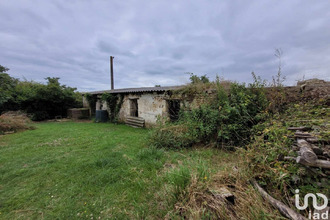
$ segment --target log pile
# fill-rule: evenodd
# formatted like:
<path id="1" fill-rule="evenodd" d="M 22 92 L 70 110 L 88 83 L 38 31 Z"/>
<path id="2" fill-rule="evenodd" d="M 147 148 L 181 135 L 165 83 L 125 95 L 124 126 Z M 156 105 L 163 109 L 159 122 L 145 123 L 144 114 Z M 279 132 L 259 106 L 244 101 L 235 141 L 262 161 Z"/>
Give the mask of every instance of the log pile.
<path id="1" fill-rule="evenodd" d="M 313 129 L 309 127 L 289 127 L 288 130 L 295 131 L 293 138 L 296 140 L 294 146 L 291 147 L 297 153 L 298 157 L 287 156 L 283 159 L 289 161 L 294 161 L 299 164 L 303 165 L 314 174 L 319 175 L 323 178 L 328 176 L 330 172 L 330 148 L 329 141 L 320 139 L 311 134 L 307 132 Z M 253 179 L 252 184 L 262 196 L 265 200 L 269 202 L 272 206 L 279 210 L 282 215 L 289 219 L 296 220 L 308 220 L 306 218 L 280 201 L 275 199 L 270 195 Z M 323 170 L 319 172 L 316 168 L 320 168 Z M 325 171 L 325 174 L 322 172 Z"/>
<path id="2" fill-rule="evenodd" d="M 295 130 L 294 138 L 296 139 L 296 146 L 293 146 L 293 150 L 298 151 L 298 157 L 295 159 L 297 163 L 310 167 L 316 167 L 326 169 L 330 169 L 330 146 L 326 140 L 321 140 L 311 134 L 307 132 L 303 132 L 311 129 L 304 127 L 289 127 L 288 130 Z M 285 160 L 292 160 L 295 158 L 290 157 L 285 157 Z M 323 145 L 320 147 L 316 145 L 316 144 Z"/>

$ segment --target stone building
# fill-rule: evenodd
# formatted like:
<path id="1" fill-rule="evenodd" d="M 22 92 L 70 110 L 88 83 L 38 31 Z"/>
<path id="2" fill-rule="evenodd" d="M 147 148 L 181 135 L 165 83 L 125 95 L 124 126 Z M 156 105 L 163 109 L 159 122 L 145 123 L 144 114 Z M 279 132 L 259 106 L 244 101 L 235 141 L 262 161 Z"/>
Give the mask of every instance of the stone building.
<path id="1" fill-rule="evenodd" d="M 139 88 L 117 89 L 100 91 L 90 92 L 89 94 L 97 97 L 96 107 L 90 107 L 85 97 L 83 97 L 83 101 L 84 107 L 86 107 L 97 110 L 110 110 L 105 102 L 100 99 L 103 93 L 108 93 L 122 97 L 122 102 L 118 116 L 120 121 L 135 126 L 144 126 L 149 127 L 157 123 L 157 117 L 166 117 L 174 121 L 178 116 L 181 104 L 180 103 L 180 99 L 176 98 L 172 98 L 173 91 L 181 88 L 184 86 L 169 86 L 165 87 L 145 87 Z"/>
<path id="2" fill-rule="evenodd" d="M 110 110 L 107 105 L 101 98 L 102 94 L 107 93 L 121 97 L 122 103 L 118 115 L 119 121 L 124 122 L 130 125 L 141 127 L 149 127 L 156 124 L 158 117 L 164 117 L 173 121 L 177 119 L 180 109 L 188 107 L 188 109 L 195 108 L 205 103 L 207 97 L 209 98 L 216 95 L 216 91 L 215 88 L 203 88 L 202 93 L 198 95 L 196 94 L 191 98 L 181 93 L 180 95 L 176 94 L 174 91 L 182 89 L 186 86 L 170 86 L 166 87 L 146 87 L 138 88 L 118 89 L 90 92 L 90 94 L 97 98 L 96 105 L 90 107 L 85 97 L 83 99 L 84 107 L 89 107 L 92 111 L 99 110 Z M 267 87 L 265 91 L 269 99 L 272 99 L 272 94 L 278 90 L 285 98 L 284 103 L 291 103 L 303 101 L 323 100 L 330 106 L 330 82 L 317 79 L 312 79 L 298 82 L 296 86 L 290 86 L 281 88 L 275 87 Z M 229 89 L 229 83 L 225 84 Z"/>

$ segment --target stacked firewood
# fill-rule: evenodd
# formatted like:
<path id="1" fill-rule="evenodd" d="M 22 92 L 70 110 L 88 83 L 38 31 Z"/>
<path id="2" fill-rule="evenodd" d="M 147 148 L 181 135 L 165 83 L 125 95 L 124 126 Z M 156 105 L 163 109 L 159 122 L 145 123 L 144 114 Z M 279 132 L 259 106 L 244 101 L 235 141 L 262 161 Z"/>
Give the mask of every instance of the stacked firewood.
<path id="1" fill-rule="evenodd" d="M 294 138 L 296 139 L 296 143 L 293 149 L 298 152 L 298 158 L 287 157 L 284 159 L 289 160 L 295 159 L 297 163 L 302 164 L 309 167 L 316 167 L 326 169 L 330 169 L 330 146 L 327 140 L 321 140 L 306 131 L 311 129 L 307 127 L 289 127 L 288 130 L 295 130 Z"/>

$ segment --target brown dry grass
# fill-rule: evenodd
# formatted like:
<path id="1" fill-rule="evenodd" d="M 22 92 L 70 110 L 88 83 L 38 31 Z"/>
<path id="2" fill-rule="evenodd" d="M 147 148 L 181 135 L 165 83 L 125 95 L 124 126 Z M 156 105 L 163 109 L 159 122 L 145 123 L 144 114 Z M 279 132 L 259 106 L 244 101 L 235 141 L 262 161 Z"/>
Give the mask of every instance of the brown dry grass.
<path id="1" fill-rule="evenodd" d="M 210 180 L 204 183 L 201 183 L 196 176 L 192 176 L 191 183 L 184 194 L 175 205 L 174 214 L 180 216 L 184 219 L 221 219 L 228 220 L 247 219 L 251 220 L 260 219 L 283 219 L 278 211 L 271 207 L 271 205 L 264 201 L 260 195 L 249 182 L 251 176 L 245 163 L 237 161 L 243 161 L 240 155 L 235 156 L 225 161 L 217 161 L 217 167 L 221 167 L 218 172 L 211 176 Z M 214 194 L 214 192 L 222 188 L 226 188 L 234 195 L 235 199 L 234 204 L 231 202 Z"/>
<path id="2" fill-rule="evenodd" d="M 167 132 L 179 133 L 183 133 L 188 132 L 189 129 L 192 129 L 187 126 L 188 125 L 182 124 L 176 124 L 178 125 L 173 125 L 165 127 L 163 127 L 160 129 L 159 130 L 159 131 L 164 132 L 164 131 Z"/>
<path id="3" fill-rule="evenodd" d="M 9 112 L 2 114 L 0 117 L 0 134 L 3 134 L 15 132 L 30 129 L 34 129 L 34 126 L 31 125 L 32 123 L 30 119 L 24 113 L 20 112 Z"/>

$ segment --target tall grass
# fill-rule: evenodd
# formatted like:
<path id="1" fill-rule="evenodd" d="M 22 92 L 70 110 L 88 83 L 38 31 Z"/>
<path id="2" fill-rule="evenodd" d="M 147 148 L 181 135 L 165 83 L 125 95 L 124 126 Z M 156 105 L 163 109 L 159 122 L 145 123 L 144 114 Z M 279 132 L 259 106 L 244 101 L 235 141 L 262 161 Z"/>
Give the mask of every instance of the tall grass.
<path id="1" fill-rule="evenodd" d="M 31 120 L 26 116 L 26 114 L 19 112 L 7 112 L 7 113 L 0 115 L 0 134 L 4 134 L 10 132 L 15 132 L 29 129 L 33 129 L 35 128 L 32 124 Z"/>

